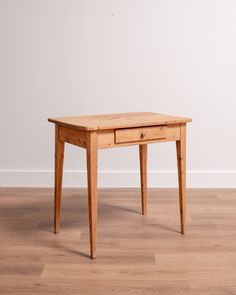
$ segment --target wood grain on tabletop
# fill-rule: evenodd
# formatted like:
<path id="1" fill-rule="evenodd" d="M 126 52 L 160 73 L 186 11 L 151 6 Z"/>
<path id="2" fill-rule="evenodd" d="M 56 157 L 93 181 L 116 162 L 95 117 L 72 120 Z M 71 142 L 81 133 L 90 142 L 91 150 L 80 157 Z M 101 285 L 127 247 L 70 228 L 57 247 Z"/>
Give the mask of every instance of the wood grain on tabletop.
<path id="1" fill-rule="evenodd" d="M 172 116 L 155 113 L 149 112 L 135 112 L 131 113 L 106 114 L 102 115 L 80 116 L 74 116 L 58 118 L 48 118 L 49 122 L 57 123 L 63 126 L 69 126 L 77 129 L 84 130 L 105 130 L 117 128 L 128 128 L 140 126 L 146 126 L 161 125 L 170 124 L 191 122 L 191 119 L 188 118 Z"/>

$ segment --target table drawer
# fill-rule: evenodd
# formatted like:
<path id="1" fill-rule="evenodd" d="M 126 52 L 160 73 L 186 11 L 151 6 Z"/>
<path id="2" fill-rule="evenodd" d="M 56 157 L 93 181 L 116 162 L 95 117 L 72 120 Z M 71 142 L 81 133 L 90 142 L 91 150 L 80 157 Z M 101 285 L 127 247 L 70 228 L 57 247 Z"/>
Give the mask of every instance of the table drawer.
<path id="1" fill-rule="evenodd" d="M 135 128 L 123 129 L 119 129 L 115 130 L 115 142 L 118 143 L 132 142 L 141 141 L 151 140 L 160 139 L 166 139 L 167 127 L 166 125 L 160 125 L 162 126 L 147 127 Z"/>

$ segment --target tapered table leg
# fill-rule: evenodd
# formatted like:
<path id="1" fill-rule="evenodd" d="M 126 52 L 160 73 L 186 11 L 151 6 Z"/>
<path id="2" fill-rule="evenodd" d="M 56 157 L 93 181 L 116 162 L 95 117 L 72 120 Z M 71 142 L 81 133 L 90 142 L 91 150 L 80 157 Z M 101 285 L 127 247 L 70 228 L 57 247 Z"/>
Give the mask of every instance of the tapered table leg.
<path id="1" fill-rule="evenodd" d="M 147 211 L 147 144 L 142 144 L 144 145 L 139 145 L 139 149 L 140 165 L 140 172 L 141 188 L 141 192 L 142 210 L 142 214 L 145 215 L 146 215 Z"/>
<path id="2" fill-rule="evenodd" d="M 178 171 L 179 191 L 179 197 L 180 217 L 181 229 L 181 233 L 184 234 L 185 230 L 185 224 L 186 206 L 185 202 L 186 194 L 186 124 L 181 124 L 181 136 L 180 141 L 176 141 L 177 161 L 178 167 Z"/>
<path id="3" fill-rule="evenodd" d="M 96 132 L 88 132 L 87 139 L 87 167 L 88 189 L 88 200 L 89 216 L 89 220 L 90 242 L 90 251 L 91 259 L 95 259 L 96 257 L 96 249 L 97 215 L 97 136 Z"/>
<path id="4" fill-rule="evenodd" d="M 60 225 L 60 219 L 61 203 L 62 183 L 63 168 L 64 152 L 64 142 L 59 140 L 59 128 L 61 127 L 56 124 L 55 129 L 55 177 L 54 198 L 54 231 L 55 233 L 59 233 Z"/>

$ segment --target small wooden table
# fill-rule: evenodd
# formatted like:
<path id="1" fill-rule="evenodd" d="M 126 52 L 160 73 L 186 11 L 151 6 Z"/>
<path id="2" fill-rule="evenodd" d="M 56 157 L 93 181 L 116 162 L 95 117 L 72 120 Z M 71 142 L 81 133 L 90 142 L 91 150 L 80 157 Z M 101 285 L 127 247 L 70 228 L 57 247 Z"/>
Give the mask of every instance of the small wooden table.
<path id="1" fill-rule="evenodd" d="M 184 234 L 185 222 L 185 205 L 186 183 L 186 123 L 192 120 L 187 118 L 171 116 L 148 112 L 112 114 L 89 116 L 78 116 L 58 118 L 49 118 L 48 121 L 55 123 L 55 171 L 54 214 L 54 229 L 55 233 L 59 233 L 60 223 L 61 195 L 62 187 L 63 162 L 64 154 L 64 143 L 66 142 L 86 149 L 87 153 L 88 200 L 89 214 L 90 246 L 91 259 L 96 258 L 96 238 L 97 216 L 97 153 L 98 149 L 113 148 L 134 145 L 139 145 L 140 164 L 141 186 L 142 214 L 145 215 L 147 211 L 147 144 L 160 142 L 175 141 L 176 143 L 178 170 L 179 188 L 180 221 L 181 225 L 181 233 Z"/>

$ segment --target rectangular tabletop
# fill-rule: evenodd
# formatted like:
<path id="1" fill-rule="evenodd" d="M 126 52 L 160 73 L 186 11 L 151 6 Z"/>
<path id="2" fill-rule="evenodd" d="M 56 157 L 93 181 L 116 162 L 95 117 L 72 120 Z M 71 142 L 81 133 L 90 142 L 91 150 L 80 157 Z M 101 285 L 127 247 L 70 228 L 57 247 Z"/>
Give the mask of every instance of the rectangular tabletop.
<path id="1" fill-rule="evenodd" d="M 64 126 L 75 128 L 75 129 L 91 131 L 96 130 L 104 130 L 115 129 L 130 128 L 134 127 L 164 125 L 180 123 L 184 123 L 191 122 L 190 118 L 172 116 L 155 113 L 149 112 L 134 112 L 132 113 L 127 113 L 109 114 L 89 116 L 76 116 L 57 118 L 49 118 L 48 121 Z"/>

